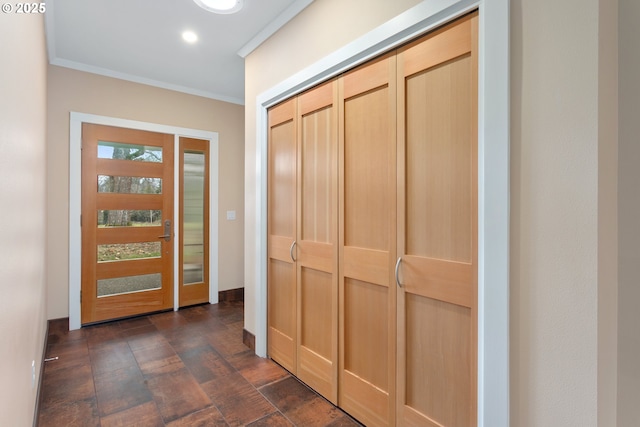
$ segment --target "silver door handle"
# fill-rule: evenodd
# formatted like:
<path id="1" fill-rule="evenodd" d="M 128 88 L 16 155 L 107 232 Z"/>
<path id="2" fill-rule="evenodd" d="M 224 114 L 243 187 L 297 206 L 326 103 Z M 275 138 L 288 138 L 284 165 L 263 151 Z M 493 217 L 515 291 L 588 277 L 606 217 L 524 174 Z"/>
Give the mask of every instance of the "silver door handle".
<path id="1" fill-rule="evenodd" d="M 296 262 L 296 259 L 294 257 L 293 251 L 297 243 L 295 240 L 294 240 L 290 247 L 290 255 L 292 262 Z"/>
<path id="2" fill-rule="evenodd" d="M 399 278 L 399 271 L 402 260 L 402 257 L 399 257 L 397 260 L 395 267 L 395 277 L 396 283 L 398 287 L 402 287 L 403 286 L 400 281 Z"/>
<path id="3" fill-rule="evenodd" d="M 157 237 L 159 238 L 164 238 L 166 242 L 169 242 L 171 239 L 171 220 L 165 220 L 164 225 L 164 234 L 160 236 Z"/>

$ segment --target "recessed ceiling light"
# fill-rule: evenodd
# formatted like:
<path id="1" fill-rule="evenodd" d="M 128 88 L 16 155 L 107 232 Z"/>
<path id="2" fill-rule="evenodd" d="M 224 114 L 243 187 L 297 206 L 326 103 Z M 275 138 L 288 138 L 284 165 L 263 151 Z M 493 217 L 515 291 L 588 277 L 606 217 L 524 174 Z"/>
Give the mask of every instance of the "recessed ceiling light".
<path id="1" fill-rule="evenodd" d="M 187 30 L 182 33 L 182 38 L 187 42 L 192 44 L 196 42 L 198 39 L 198 38 L 197 34 L 192 31 Z"/>
<path id="2" fill-rule="evenodd" d="M 242 8 L 243 4 L 243 0 L 194 0 L 194 2 L 204 9 L 215 13 L 222 14 L 230 14 L 234 13 L 238 11 Z"/>

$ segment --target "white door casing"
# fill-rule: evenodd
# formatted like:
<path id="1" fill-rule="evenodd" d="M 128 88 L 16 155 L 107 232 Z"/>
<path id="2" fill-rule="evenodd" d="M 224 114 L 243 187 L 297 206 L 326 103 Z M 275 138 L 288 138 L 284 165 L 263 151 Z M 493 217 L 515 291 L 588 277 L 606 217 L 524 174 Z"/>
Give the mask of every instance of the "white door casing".
<path id="1" fill-rule="evenodd" d="M 209 267 L 209 303 L 218 303 L 218 146 L 218 132 L 212 132 L 95 115 L 75 112 L 70 112 L 69 182 L 69 329 L 73 330 L 81 328 L 80 303 L 81 277 L 81 229 L 80 225 L 81 205 L 81 163 L 82 123 L 89 123 L 157 132 L 174 135 L 174 150 L 178 152 L 179 136 L 209 140 L 210 158 L 209 166 L 210 170 L 210 190 Z M 179 156 L 174 157 L 174 253 L 177 254 L 179 249 L 178 244 L 179 205 L 178 200 L 180 188 L 179 168 L 178 164 Z M 179 257 L 175 255 L 173 268 L 174 310 L 178 310 L 178 267 Z"/>

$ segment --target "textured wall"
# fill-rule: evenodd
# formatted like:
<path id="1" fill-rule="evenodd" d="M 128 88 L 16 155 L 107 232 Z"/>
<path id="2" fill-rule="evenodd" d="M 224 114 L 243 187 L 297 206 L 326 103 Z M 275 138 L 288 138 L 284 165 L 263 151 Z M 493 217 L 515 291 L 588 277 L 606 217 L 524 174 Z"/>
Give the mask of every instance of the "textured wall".
<path id="1" fill-rule="evenodd" d="M 41 15 L 22 15 L 1 13 L 0 18 L 0 55 L 2 62 L 0 74 L 0 223 L 3 227 L 0 245 L 0 361 L 0 426 L 28 426 L 32 424 L 36 400 L 36 388 L 31 385 L 32 361 L 35 361 L 36 382 L 40 372 L 46 326 L 45 252 L 46 202 L 45 186 L 46 152 L 46 57 L 43 20 Z"/>
<path id="2" fill-rule="evenodd" d="M 560 3 L 550 1 L 530 2 L 512 1 L 511 42 L 512 81 L 511 244 L 511 394 L 512 424 L 523 427 L 553 425 L 596 426 L 597 406 L 597 160 L 598 145 L 597 108 L 597 1 L 569 1 Z"/>
<path id="3" fill-rule="evenodd" d="M 511 177 L 511 411 L 512 424 L 522 427 L 556 425 L 576 426 L 615 425 L 617 272 L 616 236 L 617 134 L 617 84 L 615 2 L 573 0 L 561 2 L 516 0 L 511 2 L 511 98 L 512 102 Z"/>

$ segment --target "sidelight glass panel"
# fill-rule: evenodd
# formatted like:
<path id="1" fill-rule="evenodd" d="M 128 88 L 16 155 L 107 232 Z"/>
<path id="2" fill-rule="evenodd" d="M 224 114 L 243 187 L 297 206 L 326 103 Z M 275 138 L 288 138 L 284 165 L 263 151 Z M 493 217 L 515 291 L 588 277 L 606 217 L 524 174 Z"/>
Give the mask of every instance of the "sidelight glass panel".
<path id="1" fill-rule="evenodd" d="M 97 258 L 98 262 L 103 262 L 152 258 L 157 258 L 161 256 L 161 242 L 148 242 L 132 243 L 114 244 L 98 245 L 97 250 Z"/>
<path id="2" fill-rule="evenodd" d="M 162 178 L 133 177 L 129 176 L 118 176 L 98 175 L 98 193 L 140 194 L 162 194 Z"/>
<path id="3" fill-rule="evenodd" d="M 197 152 L 184 152 L 184 172 L 183 181 L 184 185 L 183 226 L 183 285 L 202 283 L 204 279 L 204 206 L 205 196 L 204 192 L 205 186 L 205 154 Z"/>
<path id="4" fill-rule="evenodd" d="M 97 223 L 98 227 L 139 227 L 162 226 L 162 210 L 98 210 L 98 218 Z"/>
<path id="5" fill-rule="evenodd" d="M 163 152 L 162 147 L 141 145 L 124 143 L 105 141 L 98 141 L 98 151 L 97 149 L 98 158 L 105 159 L 125 160 L 160 163 L 163 161 Z"/>
<path id="6" fill-rule="evenodd" d="M 97 289 L 98 297 L 102 297 L 127 293 L 135 292 L 158 289 L 162 288 L 162 277 L 161 273 L 153 273 L 155 274 L 150 274 L 104 279 L 97 281 Z"/>

